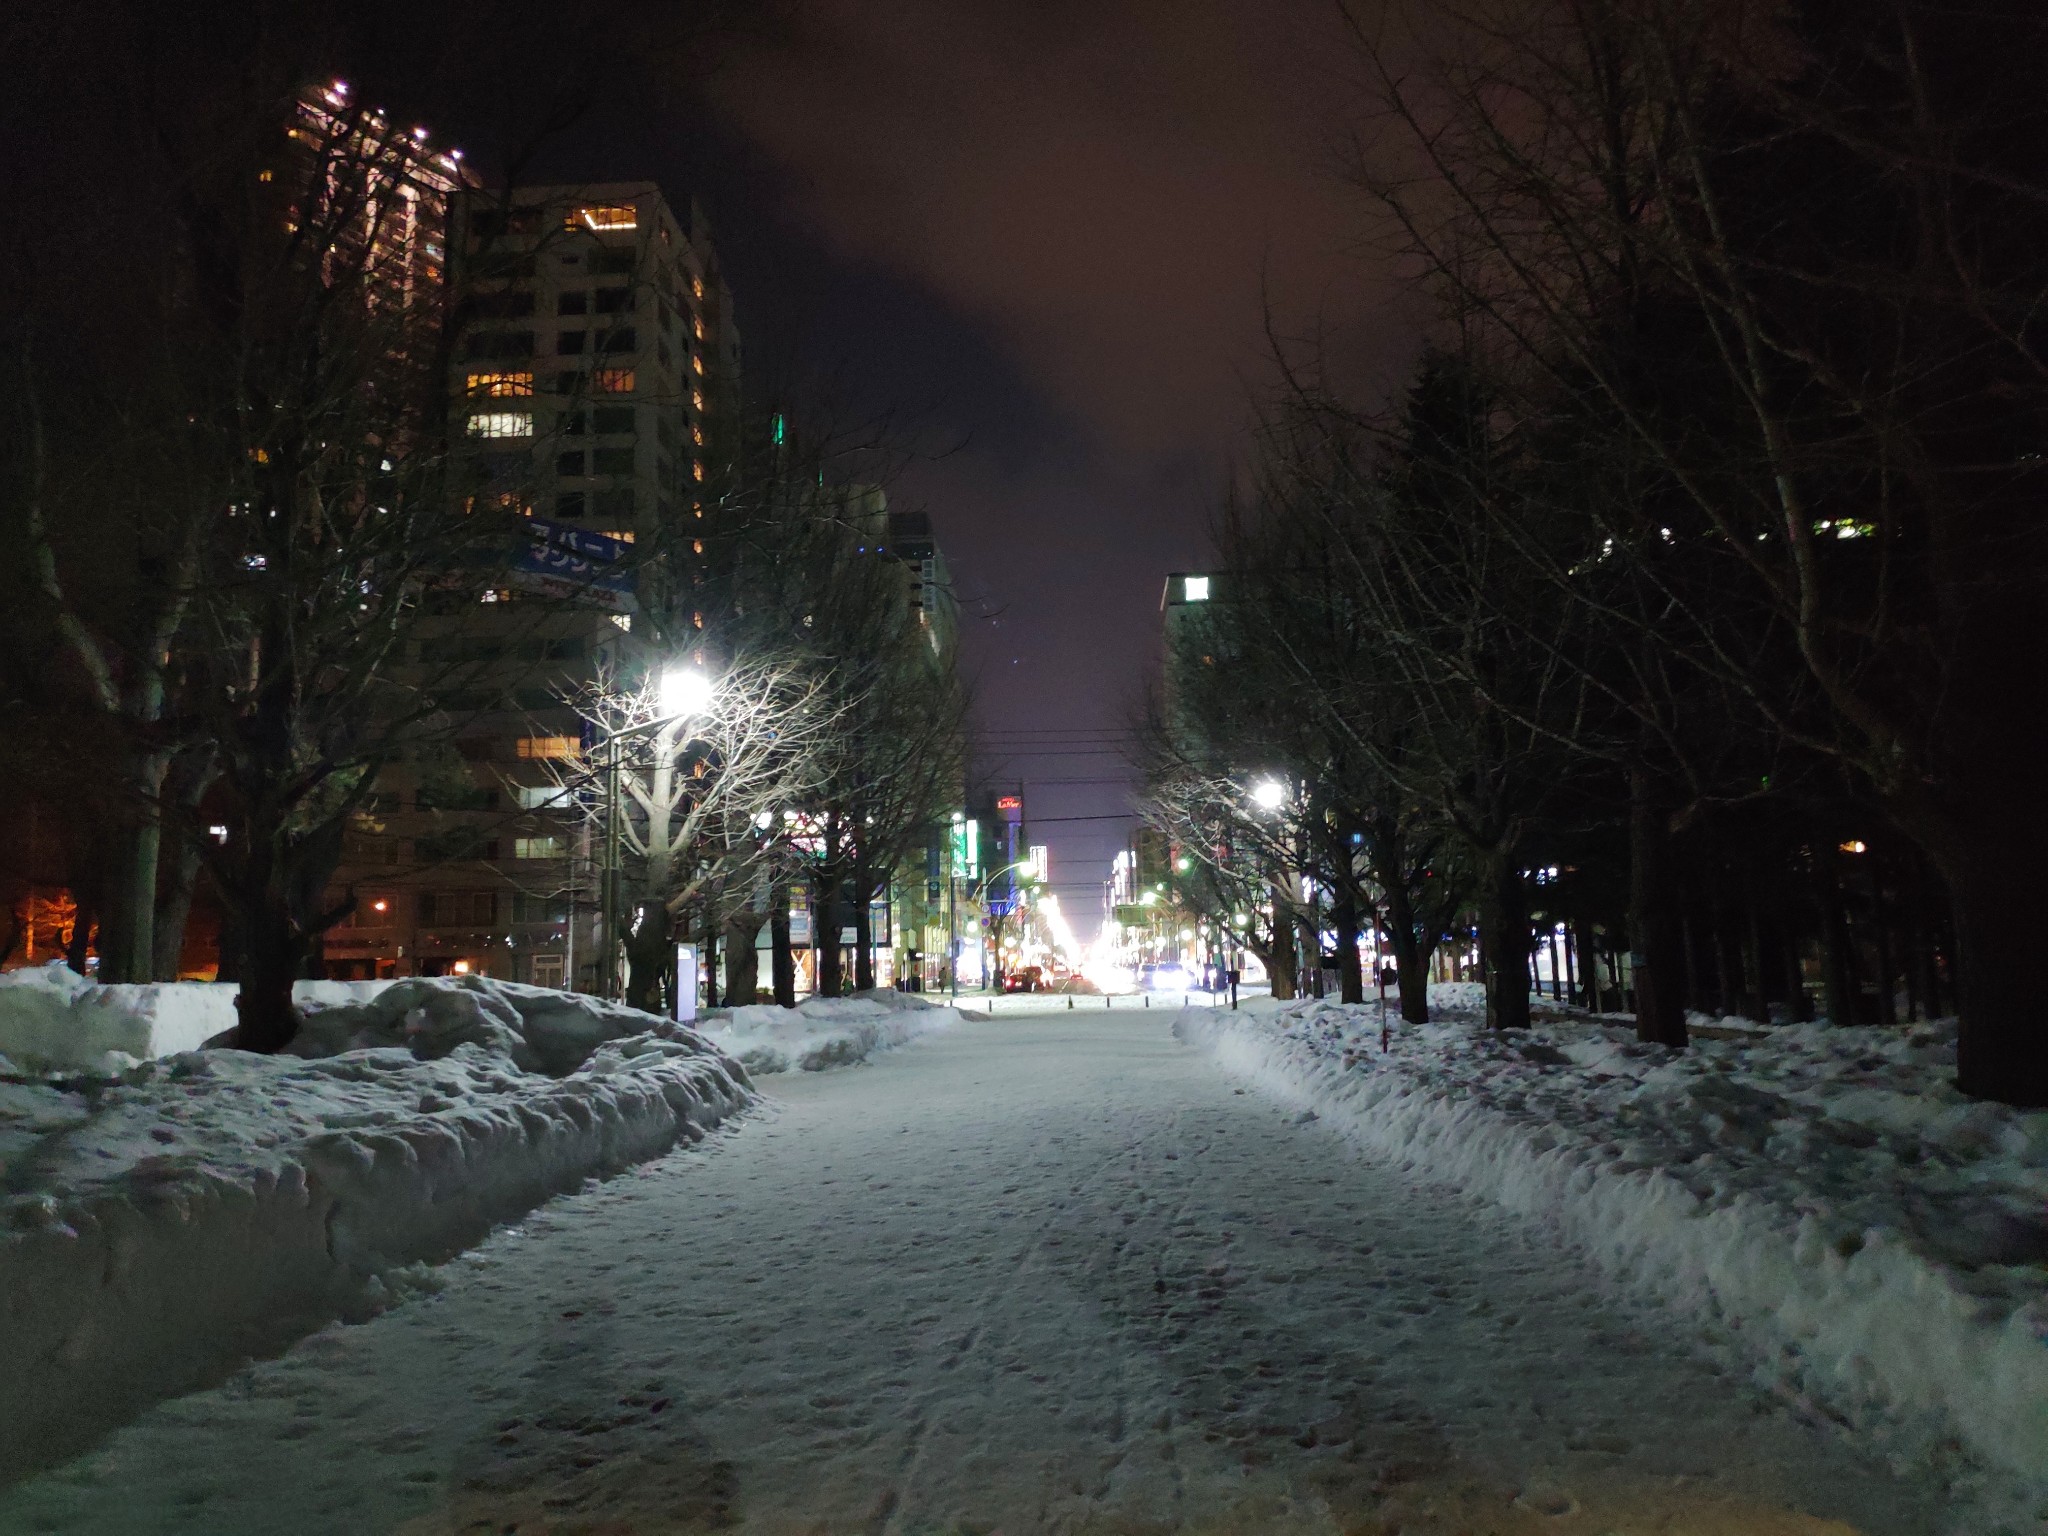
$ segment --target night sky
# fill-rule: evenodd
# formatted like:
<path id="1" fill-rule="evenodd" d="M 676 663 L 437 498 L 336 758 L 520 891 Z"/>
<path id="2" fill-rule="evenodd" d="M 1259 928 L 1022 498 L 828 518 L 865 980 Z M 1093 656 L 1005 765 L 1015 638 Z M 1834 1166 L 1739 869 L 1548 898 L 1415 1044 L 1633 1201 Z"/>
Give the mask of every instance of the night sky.
<path id="1" fill-rule="evenodd" d="M 924 449 L 893 490 L 893 504 L 929 510 L 957 577 L 965 665 L 977 683 L 989 781 L 1024 786 L 1036 841 L 1050 842 L 1065 905 L 1088 935 L 1102 878 L 1130 823 L 1102 818 L 1126 809 L 1125 769 L 1114 747 L 1156 649 L 1164 574 L 1204 562 L 1207 520 L 1245 446 L 1251 397 L 1271 379 L 1265 317 L 1288 339 L 1319 337 L 1369 389 L 1397 369 L 1408 348 L 1392 264 L 1341 166 L 1361 119 L 1352 54 L 1331 0 L 1179 0 L 1016 4 L 1011 0 L 812 0 L 633 78 L 550 142 L 526 179 L 656 179 L 703 202 L 733 288 L 751 370 L 826 376 L 869 411 L 891 411 Z"/>

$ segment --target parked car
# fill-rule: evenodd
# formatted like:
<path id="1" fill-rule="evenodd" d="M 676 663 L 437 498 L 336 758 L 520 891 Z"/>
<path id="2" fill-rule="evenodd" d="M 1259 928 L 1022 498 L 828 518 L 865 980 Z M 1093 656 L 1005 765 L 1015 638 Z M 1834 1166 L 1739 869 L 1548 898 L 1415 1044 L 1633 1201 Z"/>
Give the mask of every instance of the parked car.
<path id="1" fill-rule="evenodd" d="M 1021 967 L 1006 974 L 1003 983 L 1003 992 L 1008 993 L 1017 992 L 1034 993 L 1042 989 L 1043 981 L 1043 969 L 1036 965 Z"/>

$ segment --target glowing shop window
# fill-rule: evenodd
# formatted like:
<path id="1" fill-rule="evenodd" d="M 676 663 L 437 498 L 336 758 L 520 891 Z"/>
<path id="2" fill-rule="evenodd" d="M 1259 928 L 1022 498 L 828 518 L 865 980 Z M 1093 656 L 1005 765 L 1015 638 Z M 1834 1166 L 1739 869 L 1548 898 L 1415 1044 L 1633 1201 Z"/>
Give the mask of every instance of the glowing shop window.
<path id="1" fill-rule="evenodd" d="M 629 230 L 637 228 L 637 209 L 632 205 L 588 205 L 576 209 L 565 221 L 565 227 L 572 230 L 580 226 L 595 230 Z"/>
<path id="2" fill-rule="evenodd" d="M 563 760 L 576 758 L 579 754 L 579 739 L 572 736 L 531 736 L 519 738 L 517 742 L 516 755 L 522 759 L 537 760 L 552 759 Z"/>
<path id="3" fill-rule="evenodd" d="M 635 369 L 597 369 L 592 376 L 592 387 L 595 392 L 608 393 L 632 393 L 635 388 Z"/>
<path id="4" fill-rule="evenodd" d="M 534 393 L 534 375 L 530 372 L 482 372 L 467 374 L 467 390 L 469 394 L 500 398 L 531 397 Z"/>
<path id="5" fill-rule="evenodd" d="M 525 412 L 485 412 L 471 417 L 469 423 L 470 436 L 491 439 L 525 438 L 533 436 L 532 416 Z"/>
<path id="6" fill-rule="evenodd" d="M 1206 576 L 1189 576 L 1184 578 L 1184 601 L 1195 602 L 1207 601 L 1210 596 L 1210 578 Z"/>

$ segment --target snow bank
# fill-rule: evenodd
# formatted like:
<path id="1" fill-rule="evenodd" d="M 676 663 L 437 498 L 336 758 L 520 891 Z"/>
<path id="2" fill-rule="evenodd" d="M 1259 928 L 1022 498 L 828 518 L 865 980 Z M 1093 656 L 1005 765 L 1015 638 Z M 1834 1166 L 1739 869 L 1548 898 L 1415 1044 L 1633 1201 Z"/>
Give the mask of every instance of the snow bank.
<path id="1" fill-rule="evenodd" d="M 0 1335 L 9 1368 L 0 1374 L 0 1473 L 11 1478 L 74 1453 L 151 1402 L 219 1379 L 249 1355 L 274 1351 L 330 1319 L 368 1314 L 418 1265 L 448 1258 L 501 1222 L 583 1182 L 694 1140 L 753 1099 L 745 1072 L 701 1036 L 665 1021 L 590 999 L 472 978 L 414 982 L 312 1008 L 299 1055 L 265 1058 L 232 1051 L 195 1052 L 135 1065 L 115 1078 L 51 1085 L 0 1082 Z"/>
<path id="2" fill-rule="evenodd" d="M 1796 1402 L 1851 1422 L 1898 1457 L 1939 1461 L 1957 1441 L 2003 1485 L 2016 1476 L 2024 1497 L 2048 1497 L 2048 1115 L 1966 1100 L 1953 1089 L 1953 1024 L 1894 1031 L 1797 1026 L 1674 1052 L 1637 1043 L 1631 1031 L 1595 1021 L 1552 1023 L 1506 1036 L 1472 1028 L 1472 1019 L 1393 1028 L 1391 1051 L 1382 1055 L 1377 1008 L 1314 1002 L 1183 1013 L 1178 1035 L 1426 1177 L 1448 1181 L 1555 1224 L 1619 1281 L 1713 1320 L 1767 1383 Z"/>
<path id="3" fill-rule="evenodd" d="M 714 1042 L 755 1074 L 773 1074 L 792 1070 L 815 1071 L 860 1064 L 875 1052 L 896 1048 L 926 1034 L 958 1024 L 963 1017 L 955 1008 L 928 1003 L 914 994 L 880 989 L 841 999 L 809 999 L 794 1009 L 756 1005 L 710 1011 L 697 1025 Z"/>
<path id="4" fill-rule="evenodd" d="M 86 1068 L 118 1071 L 126 1059 L 143 1060 L 199 1049 L 206 1041 L 236 1025 L 237 985 L 196 982 L 100 985 L 57 962 L 0 974 L 0 1050 L 19 1060 L 61 1070 Z M 388 981 L 350 982 L 306 981 L 295 984 L 294 997 L 301 1008 L 364 1001 L 396 984 Z"/>

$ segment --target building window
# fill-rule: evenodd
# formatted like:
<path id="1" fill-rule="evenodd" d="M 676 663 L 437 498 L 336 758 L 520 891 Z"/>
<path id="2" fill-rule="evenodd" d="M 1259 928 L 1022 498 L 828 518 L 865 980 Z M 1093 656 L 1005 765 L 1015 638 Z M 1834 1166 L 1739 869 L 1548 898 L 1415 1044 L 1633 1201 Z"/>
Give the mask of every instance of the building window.
<path id="1" fill-rule="evenodd" d="M 636 370 L 629 368 L 597 369 L 592 378 L 593 391 L 603 393 L 632 393 L 636 386 Z"/>
<path id="2" fill-rule="evenodd" d="M 1210 598 L 1210 578 L 1205 575 L 1184 577 L 1184 601 L 1191 603 L 1206 601 Z"/>
<path id="3" fill-rule="evenodd" d="M 586 455 L 580 451 L 558 453 L 556 461 L 556 472 L 558 476 L 577 477 L 585 475 Z"/>
<path id="4" fill-rule="evenodd" d="M 534 351 L 534 333 L 530 331 L 476 331 L 468 336 L 466 346 L 467 356 L 472 359 L 517 359 L 531 357 Z"/>
<path id="5" fill-rule="evenodd" d="M 701 426 L 693 423 L 690 429 L 691 440 L 694 445 L 702 446 L 704 442 L 704 434 Z"/>
<path id="6" fill-rule="evenodd" d="M 600 354 L 618 354 L 637 351 L 637 334 L 635 328 L 625 327 L 598 333 L 596 349 Z"/>
<path id="7" fill-rule="evenodd" d="M 622 249 L 600 250 L 592 254 L 590 269 L 593 275 L 632 275 L 638 263 L 634 249 L 629 246 Z"/>
<path id="8" fill-rule="evenodd" d="M 525 317 L 534 314 L 534 296 L 530 290 L 515 289 L 493 293 L 481 293 L 473 296 L 472 303 L 475 315 L 483 318 L 504 319 Z"/>
<path id="9" fill-rule="evenodd" d="M 698 482 L 702 482 L 705 477 L 704 466 L 701 460 L 692 460 L 692 467 L 693 479 Z"/>
<path id="10" fill-rule="evenodd" d="M 516 756 L 526 760 L 573 760 L 581 754 L 578 738 L 571 736 L 530 736 L 517 739 Z"/>
<path id="11" fill-rule="evenodd" d="M 513 895 L 513 921 L 523 923 L 561 922 L 568 917 L 568 904 L 564 897 L 548 896 L 521 892 Z M 537 967 L 540 960 L 549 957 L 536 957 Z M 560 957 L 555 957 L 558 969 Z"/>
<path id="12" fill-rule="evenodd" d="M 554 505 L 554 515 L 561 519 L 581 519 L 585 514 L 586 506 L 584 493 L 580 491 L 567 491 L 556 494 Z"/>
<path id="13" fill-rule="evenodd" d="M 567 809 L 570 805 L 571 791 L 563 786 L 553 784 L 513 786 L 513 792 L 521 808 L 529 812 Z"/>
<path id="14" fill-rule="evenodd" d="M 496 893 L 489 891 L 440 891 L 422 893 L 419 899 L 419 919 L 422 924 L 479 926 L 487 927 L 494 923 L 496 916 Z"/>
<path id="15" fill-rule="evenodd" d="M 705 372 L 702 354 L 693 353 L 691 359 L 691 366 L 694 372 L 701 377 Z"/>
<path id="16" fill-rule="evenodd" d="M 587 334 L 584 330 L 563 330 L 557 334 L 556 355 L 580 355 L 585 351 Z"/>
<path id="17" fill-rule="evenodd" d="M 672 354 L 666 340 L 657 337 L 657 355 L 660 365 L 665 369 L 671 365 L 672 359 Z"/>
<path id="18" fill-rule="evenodd" d="M 596 449 L 592 454 L 592 472 L 601 475 L 632 475 L 635 471 L 635 451 L 632 447 Z"/>
<path id="19" fill-rule="evenodd" d="M 574 210 L 565 220 L 565 229 L 572 230 L 582 227 L 594 230 L 631 230 L 637 228 L 637 209 L 633 204 L 621 205 L 585 205 Z"/>
<path id="20" fill-rule="evenodd" d="M 636 307 L 635 292 L 631 287 L 601 288 L 595 292 L 595 313 L 602 314 L 633 313 Z"/>
<path id="21" fill-rule="evenodd" d="M 692 296 L 700 300 L 704 297 L 704 285 L 701 277 L 693 274 L 691 281 Z"/>
<path id="22" fill-rule="evenodd" d="M 577 371 L 565 371 L 554 374 L 551 386 L 551 392 L 560 396 L 574 397 L 582 393 L 587 386 L 588 381 L 585 375 Z"/>
<path id="23" fill-rule="evenodd" d="M 700 414 L 704 412 L 704 398 L 701 390 L 693 389 L 690 397 L 693 408 Z"/>
<path id="24" fill-rule="evenodd" d="M 472 437 L 499 439 L 531 437 L 533 431 L 532 416 L 526 412 L 500 411 L 480 413 L 471 417 L 467 426 Z"/>
<path id="25" fill-rule="evenodd" d="M 579 316 L 587 313 L 588 297 L 583 290 L 561 292 L 557 299 L 557 314 L 561 316 Z"/>
<path id="26" fill-rule="evenodd" d="M 531 397 L 534 392 L 534 376 L 531 371 L 515 372 L 492 371 L 488 372 L 474 372 L 467 375 L 467 390 L 469 394 L 497 398 L 514 398 Z"/>
<path id="27" fill-rule="evenodd" d="M 564 857 L 564 839 L 556 834 L 514 838 L 514 856 L 518 859 L 553 859 Z"/>
<path id="28" fill-rule="evenodd" d="M 702 341 L 706 334 L 703 319 L 699 316 L 693 316 L 693 332 L 696 339 Z"/>
<path id="29" fill-rule="evenodd" d="M 635 496 L 631 487 L 598 491 L 593 498 L 594 513 L 609 527 L 620 527 L 631 523 L 635 510 Z"/>
<path id="30" fill-rule="evenodd" d="M 632 433 L 635 429 L 635 412 L 632 406 L 597 407 L 592 414 L 592 427 L 595 432 L 601 434 Z"/>

